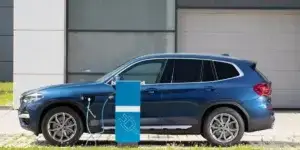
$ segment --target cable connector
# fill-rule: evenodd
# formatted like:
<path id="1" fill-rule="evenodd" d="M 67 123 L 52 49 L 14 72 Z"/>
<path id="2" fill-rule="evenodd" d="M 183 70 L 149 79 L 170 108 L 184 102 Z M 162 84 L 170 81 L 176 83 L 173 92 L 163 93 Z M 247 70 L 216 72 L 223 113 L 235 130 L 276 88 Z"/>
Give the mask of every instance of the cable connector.
<path id="1" fill-rule="evenodd" d="M 89 139 L 92 138 L 94 141 L 95 139 L 93 135 L 90 130 L 88 120 L 89 122 L 88 115 L 89 117 L 89 112 L 95 119 L 96 117 L 96 115 L 94 115 L 90 108 L 91 99 L 90 97 L 87 99 L 88 103 L 87 109 L 86 120 L 86 125 L 88 132 L 90 135 L 91 136 L 87 139 L 86 144 L 87 145 Z M 106 105 L 109 99 L 110 100 L 114 98 L 114 94 L 116 93 L 112 93 L 112 94 L 108 96 L 108 97 L 104 102 L 102 107 L 101 118 L 101 125 L 102 131 L 100 132 L 97 133 L 99 134 L 103 134 L 105 129 L 104 128 L 104 110 Z"/>

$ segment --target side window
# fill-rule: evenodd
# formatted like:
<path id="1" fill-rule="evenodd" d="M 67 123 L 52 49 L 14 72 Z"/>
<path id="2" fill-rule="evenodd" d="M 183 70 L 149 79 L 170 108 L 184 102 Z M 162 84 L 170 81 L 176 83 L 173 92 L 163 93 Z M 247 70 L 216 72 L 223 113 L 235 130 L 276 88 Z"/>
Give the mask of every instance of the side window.
<path id="1" fill-rule="evenodd" d="M 176 59 L 174 64 L 175 66 L 174 71 L 173 78 L 172 82 L 174 83 L 191 82 L 200 82 L 201 80 L 201 60 L 183 59 Z"/>
<path id="2" fill-rule="evenodd" d="M 202 71 L 202 75 L 201 75 L 203 83 L 204 82 L 213 81 L 215 80 L 214 69 L 213 71 L 213 66 L 212 62 L 207 60 L 203 60 L 202 65 L 202 69 L 203 67 Z"/>
<path id="3" fill-rule="evenodd" d="M 173 71 L 174 67 L 173 68 L 174 64 L 174 61 L 172 60 L 167 60 L 167 62 L 165 66 L 164 67 L 163 73 L 161 75 L 160 79 L 160 83 L 171 83 Z"/>
<path id="4" fill-rule="evenodd" d="M 166 61 L 167 60 L 149 60 L 151 61 L 147 61 L 141 62 L 132 66 L 121 73 L 118 75 L 120 76 L 122 80 L 134 80 L 145 81 L 146 84 L 152 84 L 156 83 L 158 79 Z"/>
<path id="5" fill-rule="evenodd" d="M 239 76 L 239 73 L 234 66 L 228 63 L 221 62 L 217 62 L 215 61 L 214 63 L 215 67 L 218 80 L 226 79 L 234 77 Z"/>

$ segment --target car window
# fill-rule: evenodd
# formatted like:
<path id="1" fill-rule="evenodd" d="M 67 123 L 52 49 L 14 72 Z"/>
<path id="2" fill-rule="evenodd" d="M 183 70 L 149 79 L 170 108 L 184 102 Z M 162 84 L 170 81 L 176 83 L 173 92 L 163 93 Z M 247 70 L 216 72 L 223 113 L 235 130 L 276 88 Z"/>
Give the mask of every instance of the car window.
<path id="1" fill-rule="evenodd" d="M 202 73 L 201 78 L 203 82 L 214 81 L 215 79 L 215 77 L 213 67 L 212 61 L 207 60 L 203 60 L 202 65 Z"/>
<path id="2" fill-rule="evenodd" d="M 239 73 L 233 65 L 228 63 L 220 62 L 215 61 L 214 64 L 216 71 L 216 73 L 218 80 L 226 79 L 234 77 L 239 76 Z"/>
<path id="3" fill-rule="evenodd" d="M 173 71 L 174 69 L 173 65 L 174 67 L 174 61 L 172 60 L 167 60 L 167 62 L 165 66 L 164 65 L 163 73 L 161 75 L 160 79 L 160 83 L 171 83 Z"/>
<path id="4" fill-rule="evenodd" d="M 177 83 L 192 82 L 200 82 L 201 80 L 201 60 L 185 59 L 175 59 L 174 66 L 174 72 L 172 80 L 173 83 Z"/>
<path id="5" fill-rule="evenodd" d="M 151 60 L 147 61 L 144 61 L 134 65 L 130 67 L 121 73 L 119 75 L 122 80 L 134 80 L 145 81 L 146 84 L 152 84 L 156 83 L 160 75 L 160 73 L 164 66 L 166 60 Z"/>

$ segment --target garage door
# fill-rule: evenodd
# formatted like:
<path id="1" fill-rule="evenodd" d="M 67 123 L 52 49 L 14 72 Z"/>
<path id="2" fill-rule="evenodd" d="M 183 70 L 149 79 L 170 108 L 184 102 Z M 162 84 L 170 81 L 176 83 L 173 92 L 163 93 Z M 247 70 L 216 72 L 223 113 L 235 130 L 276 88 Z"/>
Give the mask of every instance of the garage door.
<path id="1" fill-rule="evenodd" d="M 196 9 L 188 10 L 184 9 L 179 11 L 178 18 L 178 52 L 206 53 L 213 53 L 215 54 L 228 53 L 233 56 L 253 60 L 258 63 L 258 67 L 273 83 L 273 103 L 275 108 L 300 108 L 300 21 L 300 11 L 276 10 L 204 10 Z"/>

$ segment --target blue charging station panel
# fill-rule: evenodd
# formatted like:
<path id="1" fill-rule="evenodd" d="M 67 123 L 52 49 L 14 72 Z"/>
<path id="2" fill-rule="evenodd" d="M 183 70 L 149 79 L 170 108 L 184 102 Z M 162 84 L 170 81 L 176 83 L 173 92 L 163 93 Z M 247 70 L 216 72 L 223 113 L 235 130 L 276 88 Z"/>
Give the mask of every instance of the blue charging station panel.
<path id="1" fill-rule="evenodd" d="M 140 91 L 141 87 L 140 81 L 118 81 L 116 82 L 115 113 L 115 139 L 118 144 L 137 144 L 140 140 L 140 114 L 141 96 Z"/>

